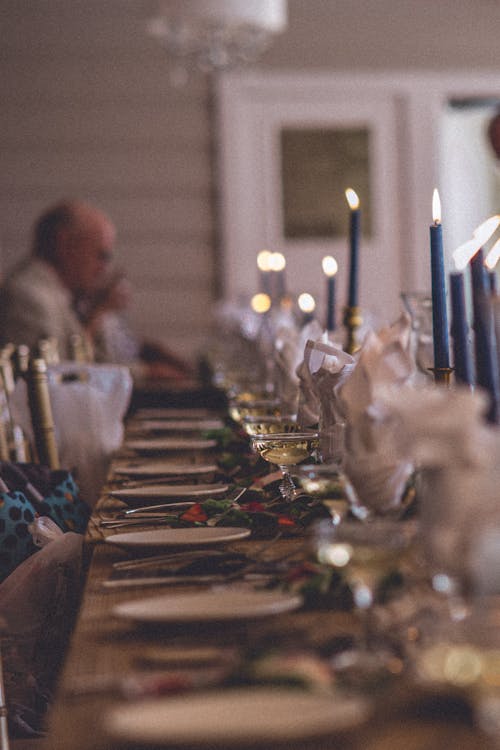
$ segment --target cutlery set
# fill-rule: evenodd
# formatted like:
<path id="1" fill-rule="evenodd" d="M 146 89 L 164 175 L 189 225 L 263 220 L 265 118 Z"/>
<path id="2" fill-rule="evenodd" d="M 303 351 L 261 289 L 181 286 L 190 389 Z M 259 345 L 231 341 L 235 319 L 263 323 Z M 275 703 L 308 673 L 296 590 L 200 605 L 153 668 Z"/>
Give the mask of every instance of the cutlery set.
<path id="1" fill-rule="evenodd" d="M 291 558 L 298 555 L 297 550 L 288 551 L 284 554 L 270 558 L 263 556 L 282 535 L 278 534 L 255 550 L 250 558 L 247 554 L 218 549 L 179 551 L 122 561 L 114 563 L 111 577 L 102 583 L 105 588 L 118 588 L 130 586 L 169 585 L 210 585 L 218 583 L 228 583 L 239 580 L 265 581 L 283 569 L 283 564 L 290 562 Z"/>

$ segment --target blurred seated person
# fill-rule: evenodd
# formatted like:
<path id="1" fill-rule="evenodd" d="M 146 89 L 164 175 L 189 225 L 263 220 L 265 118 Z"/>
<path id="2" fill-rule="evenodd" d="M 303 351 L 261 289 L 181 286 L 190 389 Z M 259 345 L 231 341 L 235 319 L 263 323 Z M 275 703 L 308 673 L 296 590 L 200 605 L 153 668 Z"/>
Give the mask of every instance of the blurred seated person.
<path id="1" fill-rule="evenodd" d="M 133 293 L 132 285 L 122 271 L 116 271 L 106 276 L 92 295 L 79 296 L 74 305 L 81 323 L 85 326 L 94 319 L 96 310 L 102 310 L 99 316 L 100 322 L 93 341 L 96 359 L 121 364 L 139 361 L 146 365 L 146 374 L 162 376 L 166 363 L 180 370 L 183 375 L 188 374 L 189 368 L 183 361 L 161 344 L 151 341 L 139 341 L 132 331 L 128 322 L 126 312 L 130 304 Z"/>
<path id="2" fill-rule="evenodd" d="M 110 336 L 108 316 L 116 315 L 123 308 L 127 301 L 119 284 L 102 282 L 110 278 L 116 232 L 114 225 L 106 215 L 91 205 L 78 201 L 62 202 L 51 208 L 40 217 L 35 226 L 32 252 L 7 277 L 0 292 L 0 342 L 35 346 L 40 339 L 51 337 L 57 338 L 61 359 L 69 359 L 71 355 L 71 339 L 77 333 L 95 350 L 97 361 L 113 362 L 112 347 L 103 345 L 107 325 Z M 187 366 L 163 347 L 157 345 L 153 358 L 147 346 L 136 345 L 127 364 L 144 376 L 183 378 L 188 372 Z M 77 311 L 80 300 L 91 300 L 83 315 Z"/>

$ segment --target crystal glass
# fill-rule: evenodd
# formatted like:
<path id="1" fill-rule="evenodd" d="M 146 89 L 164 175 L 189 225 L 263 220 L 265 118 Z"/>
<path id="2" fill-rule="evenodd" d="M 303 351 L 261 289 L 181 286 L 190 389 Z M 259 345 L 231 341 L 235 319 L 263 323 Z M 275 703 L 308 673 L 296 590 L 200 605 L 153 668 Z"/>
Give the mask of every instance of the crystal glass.
<path id="1" fill-rule="evenodd" d="M 350 509 L 356 509 L 359 504 L 359 500 L 352 484 L 338 463 L 329 464 L 306 464 L 298 467 L 297 476 L 300 487 L 309 495 L 320 502 L 329 510 L 333 524 L 337 525 L 343 520 Z"/>
<path id="2" fill-rule="evenodd" d="M 434 367 L 433 340 L 432 301 L 430 294 L 414 292 L 402 292 L 401 297 L 404 305 L 411 318 L 412 336 L 412 346 L 414 358 L 417 366 L 420 373 L 431 379 L 433 378 L 430 368 Z"/>
<path id="3" fill-rule="evenodd" d="M 260 417 L 279 416 L 280 410 L 280 400 L 275 398 L 267 397 L 265 395 L 246 392 L 230 400 L 229 407 L 229 415 L 236 423 L 241 424 L 246 417 Z"/>
<path id="4" fill-rule="evenodd" d="M 247 435 L 252 436 L 259 434 L 285 433 L 303 431 L 304 428 L 299 426 L 295 421 L 293 415 L 267 416 L 269 417 L 255 416 L 249 415 L 243 418 L 242 426 Z"/>
<path id="5" fill-rule="evenodd" d="M 327 426 L 323 424 L 320 417 L 319 434 L 320 432 L 320 455 L 323 463 L 335 463 L 340 467 L 344 465 L 346 454 L 346 422 L 338 422 Z"/>
<path id="6" fill-rule="evenodd" d="M 361 619 L 362 634 L 357 646 L 340 656 L 336 667 L 351 671 L 353 675 L 368 676 L 386 672 L 394 660 L 394 655 L 383 649 L 374 649 L 371 621 L 372 609 L 382 584 L 392 572 L 398 570 L 413 536 L 413 527 L 403 523 L 385 519 L 378 519 L 365 523 L 346 520 L 339 524 L 334 523 L 330 520 L 321 521 L 314 526 L 312 543 L 315 555 L 319 563 L 332 567 L 343 575 L 352 592 L 354 605 Z"/>
<path id="7" fill-rule="evenodd" d="M 298 432 L 293 430 L 289 432 L 276 432 L 265 434 L 259 434 L 252 436 L 252 445 L 254 450 L 260 454 L 263 459 L 278 466 L 282 473 L 283 480 L 280 486 L 280 491 L 285 500 L 290 501 L 294 500 L 296 488 L 290 473 L 291 468 L 296 466 L 311 457 L 319 446 L 319 434 L 313 430 Z"/>

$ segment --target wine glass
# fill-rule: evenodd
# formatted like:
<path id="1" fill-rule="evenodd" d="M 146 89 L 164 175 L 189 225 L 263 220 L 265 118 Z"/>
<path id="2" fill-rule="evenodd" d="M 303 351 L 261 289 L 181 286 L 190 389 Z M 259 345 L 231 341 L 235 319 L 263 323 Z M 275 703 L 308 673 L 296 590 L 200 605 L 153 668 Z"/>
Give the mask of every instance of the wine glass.
<path id="1" fill-rule="evenodd" d="M 333 523 L 330 519 L 317 522 L 313 532 L 313 547 L 316 558 L 320 564 L 332 567 L 342 574 L 352 593 L 355 608 L 361 618 L 362 632 L 359 644 L 339 657 L 335 666 L 340 669 L 345 670 L 354 677 L 368 678 L 389 673 L 394 666 L 394 654 L 373 648 L 372 616 L 374 604 L 383 584 L 390 574 L 398 570 L 407 551 L 414 533 L 414 526 L 387 519 L 377 519 L 364 523 L 346 520 L 339 524 Z"/>
<path id="2" fill-rule="evenodd" d="M 260 434 L 265 434 L 302 431 L 304 429 L 298 426 L 293 415 L 268 416 L 246 415 L 242 421 L 242 426 L 244 430 L 249 437 Z"/>
<path id="3" fill-rule="evenodd" d="M 297 474 L 299 484 L 306 493 L 323 504 L 328 509 L 333 524 L 337 525 L 343 520 L 350 509 L 356 514 L 361 508 L 357 495 L 352 484 L 338 463 L 330 463 L 328 464 L 306 464 L 299 467 Z"/>
<path id="4" fill-rule="evenodd" d="M 278 466 L 284 478 L 280 485 L 280 491 L 284 499 L 290 502 L 294 499 L 296 488 L 290 473 L 291 468 L 311 457 L 319 445 L 319 433 L 312 430 L 303 430 L 295 424 L 296 430 L 273 432 L 256 434 L 251 437 L 253 449 L 260 454 L 263 459 Z"/>
<path id="5" fill-rule="evenodd" d="M 428 379 L 433 377 L 430 371 L 434 363 L 433 355 L 432 312 L 432 299 L 430 294 L 414 292 L 401 292 L 401 298 L 405 307 L 411 318 L 412 342 L 413 355 L 417 366 L 420 373 Z"/>
<path id="6" fill-rule="evenodd" d="M 280 400 L 261 394 L 246 392 L 231 399 L 229 403 L 229 415 L 237 424 L 241 424 L 246 417 L 250 416 L 261 417 L 278 416 L 280 412 Z"/>

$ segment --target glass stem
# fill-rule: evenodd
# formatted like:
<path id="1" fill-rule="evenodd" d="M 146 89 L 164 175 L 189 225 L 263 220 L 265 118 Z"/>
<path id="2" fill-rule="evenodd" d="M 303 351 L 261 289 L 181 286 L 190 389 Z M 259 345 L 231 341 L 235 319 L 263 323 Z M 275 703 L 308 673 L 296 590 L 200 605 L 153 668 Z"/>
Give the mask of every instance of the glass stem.
<path id="1" fill-rule="evenodd" d="M 280 489 L 281 493 L 285 500 L 292 502 L 295 490 L 295 486 L 287 466 L 280 465 L 279 467 L 282 473 L 283 479 L 282 483 L 280 485 Z"/>
<path id="2" fill-rule="evenodd" d="M 372 616 L 373 592 L 370 587 L 363 583 L 359 583 L 354 586 L 353 591 L 354 601 L 358 614 L 361 625 L 361 631 L 359 639 L 361 650 L 368 652 L 371 650 L 372 640 Z"/>

